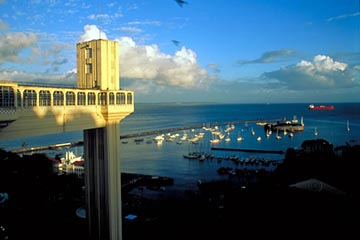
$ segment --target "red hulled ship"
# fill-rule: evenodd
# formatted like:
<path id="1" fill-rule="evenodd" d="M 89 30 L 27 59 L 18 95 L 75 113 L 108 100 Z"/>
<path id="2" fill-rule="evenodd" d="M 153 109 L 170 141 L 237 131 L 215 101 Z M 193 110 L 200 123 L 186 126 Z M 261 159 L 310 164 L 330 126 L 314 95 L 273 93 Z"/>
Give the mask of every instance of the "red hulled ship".
<path id="1" fill-rule="evenodd" d="M 334 106 L 332 105 L 318 105 L 310 104 L 308 107 L 308 109 L 313 110 L 334 110 Z"/>

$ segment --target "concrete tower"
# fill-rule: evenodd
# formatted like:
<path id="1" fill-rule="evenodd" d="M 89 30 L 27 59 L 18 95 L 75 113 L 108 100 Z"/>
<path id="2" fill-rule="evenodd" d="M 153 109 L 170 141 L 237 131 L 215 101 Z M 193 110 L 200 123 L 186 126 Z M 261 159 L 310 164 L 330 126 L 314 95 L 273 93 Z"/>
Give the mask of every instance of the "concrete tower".
<path id="1" fill-rule="evenodd" d="M 91 239 L 101 240 L 105 239 L 114 240 L 118 240 L 122 239 L 122 220 L 121 187 L 120 152 L 119 148 L 120 144 L 120 120 L 123 119 L 121 112 L 112 109 L 112 106 L 107 105 L 105 111 L 106 126 L 102 128 L 97 128 L 84 130 L 85 181 L 86 187 L 87 211 L 87 216 L 89 224 L 89 233 Z M 119 67 L 118 44 L 117 42 L 101 39 L 77 43 L 77 87 L 84 89 L 97 89 L 105 91 L 110 91 L 119 90 L 120 86 L 119 75 Z"/>
<path id="2" fill-rule="evenodd" d="M 92 40 L 87 42 L 82 42 L 77 44 L 77 87 L 80 88 L 86 89 L 115 90 L 119 90 L 120 86 L 119 75 L 119 67 L 118 42 L 101 39 L 96 40 Z"/>

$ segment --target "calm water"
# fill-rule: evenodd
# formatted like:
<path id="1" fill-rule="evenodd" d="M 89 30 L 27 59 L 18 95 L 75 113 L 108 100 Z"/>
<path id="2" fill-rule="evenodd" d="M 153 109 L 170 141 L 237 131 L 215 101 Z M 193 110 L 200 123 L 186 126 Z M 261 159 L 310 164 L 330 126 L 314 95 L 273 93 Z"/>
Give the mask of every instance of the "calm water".
<path id="1" fill-rule="evenodd" d="M 183 155 L 194 151 L 211 152 L 210 146 L 233 148 L 278 150 L 286 151 L 289 147 L 300 148 L 303 140 L 323 138 L 336 146 L 342 145 L 351 140 L 360 140 L 360 103 L 335 103 L 334 111 L 311 111 L 307 109 L 308 104 L 172 104 L 136 104 L 134 113 L 121 122 L 121 135 L 186 126 L 230 122 L 244 122 L 248 120 L 261 120 L 285 118 L 291 120 L 295 117 L 300 121 L 302 117 L 305 125 L 304 131 L 295 133 L 293 139 L 282 135 L 282 139 L 276 141 L 274 132 L 268 139 L 265 135 L 264 128 L 253 123 L 248 123 L 248 127 L 244 124 L 237 124 L 230 134 L 231 142 L 223 141 L 216 145 L 210 145 L 211 133 L 200 128 L 178 132 L 181 137 L 185 132 L 190 137 L 201 132 L 206 133 L 197 145 L 186 141 L 178 145 L 179 137 L 172 142 L 165 141 L 160 145 L 153 143 L 146 143 L 146 140 L 154 139 L 155 135 L 143 137 L 144 141 L 138 144 L 132 139 L 127 139 L 128 143 L 120 143 L 122 172 L 129 172 L 173 177 L 178 188 L 187 188 L 196 185 L 197 180 L 208 180 L 228 178 L 217 174 L 216 170 L 222 166 L 236 167 L 231 161 L 223 161 L 219 163 L 215 160 L 207 160 L 203 162 L 185 159 Z M 82 141 L 82 131 L 6 141 L 0 141 L 0 147 L 7 150 L 20 149 L 22 144 L 26 143 L 27 147 L 40 146 L 59 143 Z M 223 157 L 236 155 L 240 158 L 246 158 L 254 156 L 263 157 L 280 161 L 284 158 L 284 155 L 274 154 L 258 154 L 238 152 L 228 152 L 212 151 L 215 156 Z M 77 147 L 70 149 L 80 156 L 83 152 L 82 147 Z M 245 139 L 239 143 L 236 139 L 240 135 Z M 347 120 L 349 121 L 350 131 L 346 131 Z M 220 130 L 224 131 L 227 125 L 220 125 Z M 45 152 L 54 156 L 58 151 Z M 251 127 L 255 132 L 255 136 L 250 135 Z M 317 137 L 313 134 L 316 127 L 318 133 Z M 259 136 L 263 137 L 261 141 L 255 140 Z M 69 149 L 63 149 L 59 152 L 64 152 Z"/>

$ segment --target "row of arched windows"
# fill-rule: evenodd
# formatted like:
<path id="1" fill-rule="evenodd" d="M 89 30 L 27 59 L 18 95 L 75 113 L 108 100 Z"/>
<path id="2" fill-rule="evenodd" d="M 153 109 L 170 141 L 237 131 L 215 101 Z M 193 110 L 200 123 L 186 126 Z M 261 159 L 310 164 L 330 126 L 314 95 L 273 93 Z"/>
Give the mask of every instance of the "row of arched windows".
<path id="1" fill-rule="evenodd" d="M 65 95 L 63 91 L 53 91 L 52 93 L 48 90 L 40 90 L 38 93 L 39 100 L 38 103 L 39 106 L 70 106 L 77 105 L 81 106 L 90 105 L 96 105 L 96 101 L 98 105 L 114 105 L 133 104 L 133 97 L 132 93 L 120 92 L 81 92 L 65 91 Z M 21 93 L 18 89 L 16 92 L 16 96 L 13 88 L 8 86 L 0 86 L 0 107 L 15 107 L 16 102 L 17 107 L 22 107 L 37 106 L 37 91 L 30 89 L 25 89 L 22 93 L 22 99 L 21 97 Z M 15 97 L 18 99 L 15 102 Z"/>

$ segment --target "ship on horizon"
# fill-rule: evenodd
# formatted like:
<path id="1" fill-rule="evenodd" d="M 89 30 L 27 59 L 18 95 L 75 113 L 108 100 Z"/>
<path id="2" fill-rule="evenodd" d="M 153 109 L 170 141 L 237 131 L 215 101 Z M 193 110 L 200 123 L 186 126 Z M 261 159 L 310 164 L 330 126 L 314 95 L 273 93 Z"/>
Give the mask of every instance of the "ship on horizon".
<path id="1" fill-rule="evenodd" d="M 318 105 L 310 104 L 308 107 L 308 109 L 313 110 L 334 110 L 334 105 Z"/>

